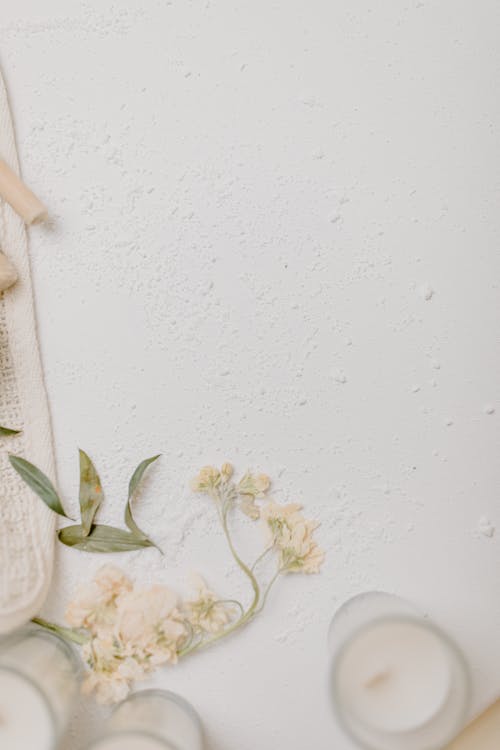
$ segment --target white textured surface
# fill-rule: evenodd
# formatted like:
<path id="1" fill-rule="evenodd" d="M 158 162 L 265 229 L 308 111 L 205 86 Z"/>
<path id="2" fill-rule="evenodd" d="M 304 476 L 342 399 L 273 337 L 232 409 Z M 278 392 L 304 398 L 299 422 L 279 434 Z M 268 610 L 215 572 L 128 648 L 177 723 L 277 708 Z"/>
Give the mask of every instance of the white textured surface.
<path id="1" fill-rule="evenodd" d="M 498 127 L 500 119 L 498 35 L 500 8 L 497 2 L 338 2 L 106 1 L 20 0 L 1 10 L 2 62 L 12 93 L 25 176 L 56 216 L 54 229 L 33 229 L 32 250 L 43 352 L 54 419 L 61 488 L 74 508 L 77 494 L 77 445 L 86 448 L 97 461 L 107 492 L 107 518 L 119 520 L 128 475 L 138 459 L 160 450 L 165 454 L 143 500 L 141 518 L 167 551 L 163 559 L 150 550 L 121 559 L 140 578 L 180 582 L 188 568 L 205 565 L 220 588 L 240 590 L 239 577 L 226 571 L 222 540 L 216 545 L 208 509 L 185 488 L 197 466 L 226 459 L 269 471 L 286 497 L 305 501 L 308 513 L 323 520 L 320 536 L 329 556 L 322 577 L 287 579 L 278 587 L 266 615 L 234 639 L 160 676 L 158 682 L 187 696 L 201 712 L 216 750 L 290 749 L 348 747 L 331 719 L 326 690 L 326 627 L 337 603 L 363 589 L 382 588 L 408 595 L 455 635 L 473 662 L 477 708 L 498 693 L 500 648 L 499 539 L 477 530 L 482 516 L 498 529 L 500 472 L 499 211 Z M 44 612 L 55 617 L 76 581 L 102 561 L 59 548 L 54 593 Z M 84 711 L 73 729 L 83 741 Z"/>

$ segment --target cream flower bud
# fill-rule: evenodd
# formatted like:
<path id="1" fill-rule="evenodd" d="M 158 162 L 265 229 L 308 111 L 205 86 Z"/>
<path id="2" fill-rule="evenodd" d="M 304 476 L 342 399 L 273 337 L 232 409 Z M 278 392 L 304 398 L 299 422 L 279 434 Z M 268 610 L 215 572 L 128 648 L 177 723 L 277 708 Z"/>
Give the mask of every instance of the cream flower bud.
<path id="1" fill-rule="evenodd" d="M 267 475 L 263 474 L 258 474 L 254 480 L 256 489 L 258 490 L 259 496 L 261 496 L 265 494 L 269 488 L 271 483 L 270 479 Z"/>
<path id="2" fill-rule="evenodd" d="M 264 474 L 254 475 L 249 472 L 247 472 L 243 477 L 238 484 L 237 489 L 240 495 L 250 495 L 254 497 L 263 498 L 270 486 L 270 480 L 268 476 Z"/>
<path id="3" fill-rule="evenodd" d="M 224 482 L 225 481 L 229 480 L 232 476 L 234 471 L 233 466 L 229 463 L 224 463 L 221 468 L 221 474 L 223 478 Z"/>
<path id="4" fill-rule="evenodd" d="M 203 493 L 209 492 L 220 484 L 221 478 L 220 472 L 215 467 L 209 466 L 205 466 L 200 471 L 197 477 L 193 481 L 191 486 L 192 486 L 193 491 Z"/>

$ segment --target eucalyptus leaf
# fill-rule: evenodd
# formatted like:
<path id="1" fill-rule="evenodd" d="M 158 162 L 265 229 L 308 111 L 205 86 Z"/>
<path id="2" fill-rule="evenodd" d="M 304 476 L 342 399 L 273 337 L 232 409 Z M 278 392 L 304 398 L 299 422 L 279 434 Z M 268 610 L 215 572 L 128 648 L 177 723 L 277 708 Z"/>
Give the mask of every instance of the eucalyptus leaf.
<path id="1" fill-rule="evenodd" d="M 160 457 L 160 454 L 144 460 L 137 466 L 130 480 L 129 484 L 128 497 L 125 512 L 125 522 L 127 526 L 138 538 L 146 540 L 148 537 L 138 526 L 133 518 L 131 507 L 131 501 L 140 482 L 147 468 Z"/>
<path id="2" fill-rule="evenodd" d="M 153 547 L 153 543 L 146 539 L 139 538 L 133 533 L 117 528 L 105 525 L 96 525 L 92 526 L 90 533 L 86 535 L 81 525 L 73 525 L 61 529 L 58 533 L 59 540 L 66 545 L 86 552 L 97 553 L 125 552 L 147 547 Z"/>
<path id="3" fill-rule="evenodd" d="M 15 435 L 20 433 L 22 431 L 0 426 L 0 436 L 10 436 Z"/>
<path id="4" fill-rule="evenodd" d="M 97 511 L 102 501 L 103 497 L 101 482 L 98 474 L 90 458 L 83 450 L 79 450 L 80 468 L 80 484 L 79 499 L 82 524 L 82 532 L 85 537 L 89 534 Z"/>
<path id="5" fill-rule="evenodd" d="M 35 466 L 20 456 L 9 455 L 10 463 L 27 485 L 45 502 L 48 507 L 56 513 L 64 517 L 69 518 L 63 509 L 62 504 L 57 492 L 49 478 Z"/>

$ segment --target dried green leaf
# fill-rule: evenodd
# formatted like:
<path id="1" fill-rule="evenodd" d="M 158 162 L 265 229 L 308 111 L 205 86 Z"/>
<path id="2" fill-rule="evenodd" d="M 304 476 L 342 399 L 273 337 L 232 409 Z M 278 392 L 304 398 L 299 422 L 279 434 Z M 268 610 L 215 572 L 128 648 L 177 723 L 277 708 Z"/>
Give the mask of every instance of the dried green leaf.
<path id="1" fill-rule="evenodd" d="M 58 533 L 59 540 L 65 545 L 76 548 L 83 551 L 94 553 L 100 553 L 123 552 L 154 546 L 153 543 L 146 539 L 140 539 L 133 533 L 117 528 L 105 525 L 96 525 L 92 526 L 90 533 L 86 535 L 81 525 L 73 525 L 61 529 Z"/>
<path id="2" fill-rule="evenodd" d="M 80 469 L 80 486 L 79 497 L 82 526 L 82 531 L 85 537 L 89 534 L 97 511 L 102 501 L 103 497 L 102 487 L 99 476 L 89 456 L 83 451 L 79 449 Z"/>
<path id="3" fill-rule="evenodd" d="M 0 426 L 0 436 L 10 436 L 15 435 L 20 433 L 22 431 Z"/>
<path id="4" fill-rule="evenodd" d="M 147 539 L 147 535 L 138 527 L 133 518 L 131 507 L 131 501 L 134 494 L 147 468 L 160 457 L 160 454 L 144 460 L 138 465 L 131 478 L 129 484 L 128 497 L 125 512 L 125 523 L 132 533 L 141 539 Z"/>
<path id="5" fill-rule="evenodd" d="M 18 456 L 10 455 L 9 457 L 10 463 L 27 485 L 45 502 L 48 507 L 56 513 L 64 517 L 69 518 L 63 509 L 61 501 L 50 479 L 32 464 L 26 460 Z"/>

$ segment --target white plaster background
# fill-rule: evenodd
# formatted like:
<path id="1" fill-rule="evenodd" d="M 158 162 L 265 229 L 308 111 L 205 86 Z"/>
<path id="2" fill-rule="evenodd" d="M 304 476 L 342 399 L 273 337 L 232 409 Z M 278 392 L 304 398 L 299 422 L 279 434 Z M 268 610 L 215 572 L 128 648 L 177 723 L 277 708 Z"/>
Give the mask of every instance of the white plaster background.
<path id="1" fill-rule="evenodd" d="M 128 477 L 138 460 L 160 450 L 164 455 L 141 500 L 140 517 L 166 551 L 164 559 L 149 550 L 120 559 L 139 579 L 180 583 L 192 566 L 209 570 L 211 583 L 227 592 L 244 593 L 243 582 L 228 565 L 223 542 L 204 502 L 189 493 L 188 482 L 199 465 L 231 459 L 241 471 L 250 466 L 275 476 L 278 497 L 304 501 L 308 514 L 322 519 L 320 538 L 329 555 L 321 577 L 284 579 L 272 598 L 266 615 L 230 641 L 158 676 L 157 683 L 184 694 L 200 710 L 213 750 L 350 747 L 331 719 L 326 688 L 326 628 L 337 604 L 363 589 L 382 588 L 409 596 L 457 638 L 473 664 L 477 708 L 495 696 L 500 686 L 500 541 L 477 531 L 482 514 L 500 527 L 499 235 L 500 7 L 494 0 L 425 2 L 180 0 L 15 1 L 1 3 L 1 61 L 10 87 L 25 177 L 52 209 L 54 228 L 33 228 L 31 246 L 42 349 L 53 415 L 61 489 L 70 507 L 77 505 L 77 445 L 94 456 L 107 490 L 106 520 L 120 520 Z M 44 614 L 56 617 L 77 581 L 88 576 L 103 560 L 59 548 L 54 588 Z M 65 750 L 79 750 L 91 733 L 90 704 L 81 705 Z M 436 293 L 425 300 L 426 284 Z"/>

